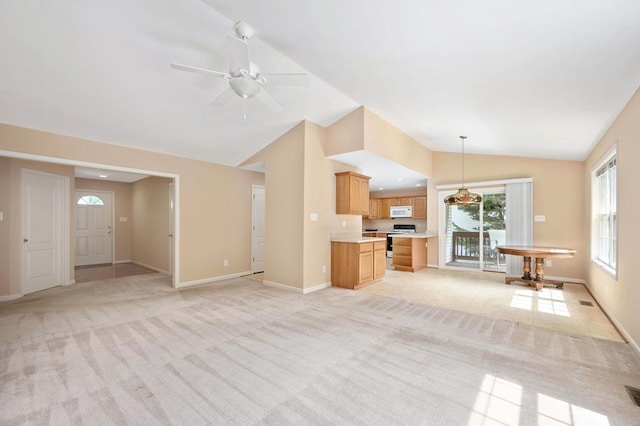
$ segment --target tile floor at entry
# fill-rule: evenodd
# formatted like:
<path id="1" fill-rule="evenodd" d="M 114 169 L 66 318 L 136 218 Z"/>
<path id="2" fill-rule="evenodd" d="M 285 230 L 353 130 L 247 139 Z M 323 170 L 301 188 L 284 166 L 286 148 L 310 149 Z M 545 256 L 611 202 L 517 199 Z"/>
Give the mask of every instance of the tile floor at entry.
<path id="1" fill-rule="evenodd" d="M 414 273 L 396 271 L 388 268 L 383 280 L 358 290 L 367 293 L 402 299 L 409 302 L 431 305 L 523 323 L 571 333 L 621 342 L 624 341 L 620 335 L 597 304 L 584 285 L 575 283 L 565 283 L 563 290 L 548 286 L 537 292 L 524 284 L 504 285 L 504 274 L 489 272 L 443 270 L 432 268 L 427 268 Z M 582 305 L 580 301 L 592 302 L 593 306 Z"/>
<path id="2" fill-rule="evenodd" d="M 155 273 L 155 271 L 146 268 L 130 262 L 125 263 L 91 265 L 75 267 L 75 283 L 81 283 L 99 280 L 151 273 Z"/>

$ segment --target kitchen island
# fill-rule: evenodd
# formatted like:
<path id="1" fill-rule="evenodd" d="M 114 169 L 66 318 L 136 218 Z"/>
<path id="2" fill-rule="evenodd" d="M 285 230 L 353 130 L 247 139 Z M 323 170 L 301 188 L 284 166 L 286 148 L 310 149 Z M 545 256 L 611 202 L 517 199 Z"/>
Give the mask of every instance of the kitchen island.
<path id="1" fill-rule="evenodd" d="M 424 233 L 414 233 L 393 235 L 393 259 L 392 264 L 396 270 L 412 272 L 423 269 L 427 266 L 427 239 L 437 235 L 433 232 L 428 232 Z"/>
<path id="2" fill-rule="evenodd" d="M 355 237 L 351 238 L 340 238 L 332 239 L 331 244 L 331 285 L 351 289 L 356 289 L 373 283 L 380 280 L 385 275 L 386 265 L 386 238 L 364 237 Z"/>

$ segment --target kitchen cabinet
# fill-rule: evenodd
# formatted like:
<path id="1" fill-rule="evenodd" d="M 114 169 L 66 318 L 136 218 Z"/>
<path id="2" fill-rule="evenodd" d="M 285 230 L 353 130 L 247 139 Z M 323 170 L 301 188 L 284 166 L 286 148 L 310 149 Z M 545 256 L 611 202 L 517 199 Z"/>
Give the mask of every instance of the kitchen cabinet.
<path id="1" fill-rule="evenodd" d="M 348 214 L 369 215 L 369 177 L 353 172 L 336 173 L 336 214 Z"/>
<path id="2" fill-rule="evenodd" d="M 411 201 L 412 209 L 412 218 L 417 219 L 425 219 L 426 217 L 427 202 L 426 197 L 413 197 Z"/>
<path id="3" fill-rule="evenodd" d="M 427 249 L 426 245 L 427 241 L 427 237 L 397 236 L 393 237 L 393 259 L 392 264 L 396 270 L 412 272 L 425 268 L 427 263 Z"/>
<path id="4" fill-rule="evenodd" d="M 368 219 L 380 219 L 381 205 L 381 200 L 379 199 L 370 199 L 369 202 L 369 212 Z"/>
<path id="5" fill-rule="evenodd" d="M 412 218 L 417 219 L 426 219 L 426 197 L 420 197 L 387 198 L 375 199 L 370 199 L 370 210 L 369 219 L 390 219 L 390 207 L 401 206 L 412 206 Z M 377 207 L 377 217 L 374 217 L 371 212 Z"/>
<path id="6" fill-rule="evenodd" d="M 377 240 L 373 241 L 364 239 L 356 242 L 332 241 L 331 246 L 331 281 L 332 285 L 351 289 L 356 289 L 372 283 L 381 279 L 385 275 L 386 267 L 386 241 L 382 240 Z"/>

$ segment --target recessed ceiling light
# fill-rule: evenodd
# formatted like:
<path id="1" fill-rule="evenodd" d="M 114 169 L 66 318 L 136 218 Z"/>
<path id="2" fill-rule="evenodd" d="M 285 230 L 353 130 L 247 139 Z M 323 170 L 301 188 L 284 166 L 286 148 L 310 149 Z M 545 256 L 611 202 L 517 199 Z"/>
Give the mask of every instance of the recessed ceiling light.
<path id="1" fill-rule="evenodd" d="M 100 174 L 99 177 L 102 178 L 106 178 L 109 176 L 102 174 Z"/>
<path id="2" fill-rule="evenodd" d="M 418 187 L 421 187 L 421 184 L 419 183 L 415 185 Z"/>
<path id="3" fill-rule="evenodd" d="M 400 177 L 396 179 L 399 181 L 402 181 L 404 179 Z"/>
<path id="4" fill-rule="evenodd" d="M 380 190 L 381 190 L 385 189 L 382 187 L 377 188 Z"/>

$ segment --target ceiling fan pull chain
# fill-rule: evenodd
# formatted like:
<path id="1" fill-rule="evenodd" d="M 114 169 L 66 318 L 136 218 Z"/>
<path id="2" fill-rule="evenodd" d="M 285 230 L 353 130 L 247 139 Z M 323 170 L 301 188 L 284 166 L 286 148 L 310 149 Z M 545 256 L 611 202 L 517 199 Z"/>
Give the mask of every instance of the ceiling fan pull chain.
<path id="1" fill-rule="evenodd" d="M 242 121 L 246 122 L 247 120 L 247 97 L 245 96 L 243 96 L 244 112 L 244 120 Z"/>

